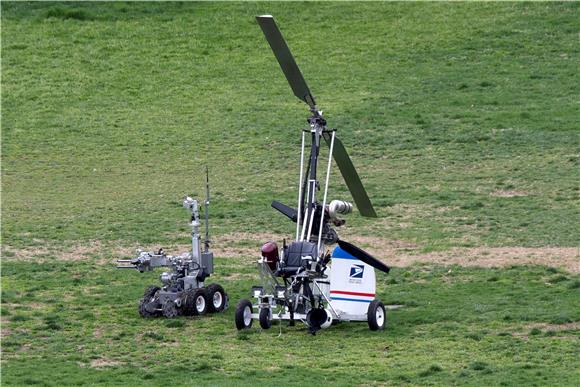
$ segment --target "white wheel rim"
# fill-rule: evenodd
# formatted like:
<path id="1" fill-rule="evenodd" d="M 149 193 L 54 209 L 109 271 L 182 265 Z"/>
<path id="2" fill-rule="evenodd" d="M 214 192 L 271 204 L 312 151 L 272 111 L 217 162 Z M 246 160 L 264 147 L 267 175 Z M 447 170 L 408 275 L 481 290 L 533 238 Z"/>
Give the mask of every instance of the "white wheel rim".
<path id="1" fill-rule="evenodd" d="M 244 325 L 248 327 L 251 322 L 252 316 L 251 308 L 248 306 L 247 305 L 244 309 L 243 317 L 244 321 Z"/>
<path id="2" fill-rule="evenodd" d="M 384 309 L 380 307 L 378 307 L 375 313 L 375 315 L 376 321 L 378 326 L 381 327 L 384 325 L 385 320 L 385 316 Z"/>
<path id="3" fill-rule="evenodd" d="M 198 312 L 202 312 L 205 308 L 205 300 L 203 296 L 198 296 L 196 299 L 196 309 Z"/>
<path id="4" fill-rule="evenodd" d="M 218 291 L 216 291 L 213 295 L 213 305 L 216 309 L 220 307 L 221 307 L 223 300 L 221 293 Z"/>

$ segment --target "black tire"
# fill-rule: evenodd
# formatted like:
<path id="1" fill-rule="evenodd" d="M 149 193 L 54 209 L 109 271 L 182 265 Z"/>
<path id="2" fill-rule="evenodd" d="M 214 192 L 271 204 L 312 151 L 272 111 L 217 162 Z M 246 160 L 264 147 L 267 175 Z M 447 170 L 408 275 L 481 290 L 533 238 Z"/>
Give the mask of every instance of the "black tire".
<path id="1" fill-rule="evenodd" d="M 159 287 L 152 285 L 145 289 L 143 296 L 143 298 L 150 298 L 155 296 L 155 295 L 160 289 Z"/>
<path id="2" fill-rule="evenodd" d="M 386 324 L 386 311 L 384 306 L 382 302 L 378 300 L 375 300 L 370 303 L 367 314 L 367 318 L 369 327 L 371 331 L 383 330 Z"/>
<path id="3" fill-rule="evenodd" d="M 181 303 L 182 301 L 182 311 L 183 315 L 188 316 L 202 315 L 206 313 L 208 309 L 207 295 L 204 288 L 198 288 L 189 290 L 183 293 Z"/>
<path id="4" fill-rule="evenodd" d="M 193 316 L 194 314 L 195 307 L 194 290 L 187 290 L 189 291 L 184 291 L 181 296 L 181 304 L 182 314 L 185 316 Z"/>
<path id="5" fill-rule="evenodd" d="M 271 313 L 271 309 L 269 308 L 262 308 L 260 309 L 259 318 L 259 322 L 262 329 L 270 329 L 272 325 Z"/>
<path id="6" fill-rule="evenodd" d="M 206 292 L 204 288 L 200 288 L 193 291 L 193 299 L 194 303 L 193 308 L 193 315 L 203 315 L 207 313 L 208 307 L 208 301 Z"/>
<path id="7" fill-rule="evenodd" d="M 141 317 L 146 318 L 152 318 L 156 317 L 160 315 L 159 311 L 155 310 L 155 306 L 157 305 L 157 301 L 155 298 L 156 294 L 160 289 L 159 287 L 151 285 L 145 289 L 143 297 L 140 301 L 138 310 Z"/>
<path id="8" fill-rule="evenodd" d="M 251 313 L 253 313 L 252 307 L 252 303 L 247 299 L 243 299 L 238 302 L 236 307 L 235 314 L 235 325 L 238 330 L 247 329 L 251 327 L 252 323 Z M 248 319 L 248 309 L 250 315 Z"/>
<path id="9" fill-rule="evenodd" d="M 169 318 L 173 318 L 178 317 L 179 313 L 177 308 L 175 304 L 172 300 L 168 300 L 163 304 L 162 309 L 162 313 L 164 317 Z"/>
<path id="10" fill-rule="evenodd" d="M 153 318 L 158 316 L 160 314 L 156 311 L 152 312 L 148 310 L 150 308 L 148 308 L 150 303 L 151 297 L 144 297 L 144 298 L 140 300 L 139 307 L 138 311 L 139 311 L 140 316 L 144 318 Z"/>
<path id="11" fill-rule="evenodd" d="M 210 284 L 206 289 L 207 298 L 208 302 L 208 312 L 211 313 L 221 312 L 226 308 L 227 304 L 227 295 L 224 290 L 222 286 L 218 284 Z"/>

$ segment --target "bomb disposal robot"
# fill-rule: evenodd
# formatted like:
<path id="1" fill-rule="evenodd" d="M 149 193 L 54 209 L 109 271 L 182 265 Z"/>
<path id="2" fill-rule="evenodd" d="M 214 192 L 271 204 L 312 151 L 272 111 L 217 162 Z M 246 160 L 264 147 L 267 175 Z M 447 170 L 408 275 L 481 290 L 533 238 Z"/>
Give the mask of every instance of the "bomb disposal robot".
<path id="1" fill-rule="evenodd" d="M 182 315 L 187 316 L 202 315 L 208 312 L 220 312 L 228 307 L 228 297 L 221 285 L 217 284 L 211 284 L 205 287 L 205 281 L 213 272 L 213 253 L 209 251 L 209 230 L 208 219 L 209 197 L 209 184 L 206 189 L 205 214 L 205 229 L 206 233 L 203 252 L 201 248 L 199 228 L 200 228 L 199 206 L 197 201 L 187 196 L 183 202 L 183 206 L 191 211 L 192 243 L 192 251 L 176 256 L 167 255 L 161 248 L 158 252 L 145 252 L 139 250 L 136 258 L 128 260 L 116 260 L 126 265 L 116 267 L 121 268 L 134 268 L 141 272 L 150 271 L 158 267 L 169 267 L 171 271 L 163 272 L 160 276 L 162 287 L 150 286 L 145 290 L 144 295 L 139 304 L 139 314 L 146 318 L 161 316 L 172 318 Z"/>

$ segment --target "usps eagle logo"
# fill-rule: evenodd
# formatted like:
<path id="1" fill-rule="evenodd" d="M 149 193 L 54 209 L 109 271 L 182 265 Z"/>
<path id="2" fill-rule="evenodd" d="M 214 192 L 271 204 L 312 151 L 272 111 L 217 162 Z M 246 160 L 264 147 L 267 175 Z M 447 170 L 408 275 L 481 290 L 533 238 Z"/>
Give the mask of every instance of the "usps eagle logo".
<path id="1" fill-rule="evenodd" d="M 364 270 L 364 266 L 362 265 L 352 265 L 350 269 L 350 273 L 349 277 L 352 278 L 357 278 L 362 279 L 363 277 Z"/>

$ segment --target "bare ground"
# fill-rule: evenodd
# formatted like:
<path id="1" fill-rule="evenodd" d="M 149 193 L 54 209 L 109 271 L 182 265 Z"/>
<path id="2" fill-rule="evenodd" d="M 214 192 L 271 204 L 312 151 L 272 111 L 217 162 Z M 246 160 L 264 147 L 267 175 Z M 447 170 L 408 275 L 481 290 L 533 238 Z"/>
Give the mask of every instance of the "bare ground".
<path id="1" fill-rule="evenodd" d="M 517 197 L 528 196 L 528 193 L 524 191 L 508 190 L 497 190 L 493 192 L 489 195 L 496 197 Z"/>
<path id="2" fill-rule="evenodd" d="M 104 358 L 100 358 L 98 359 L 92 360 L 90 363 L 90 368 L 98 368 L 113 367 L 117 366 L 122 365 L 122 363 L 114 360 Z"/>
<path id="3" fill-rule="evenodd" d="M 580 273 L 580 249 L 576 247 L 493 247 L 455 248 L 445 251 L 421 253 L 420 246 L 404 241 L 364 236 L 350 236 L 347 240 L 356 244 L 389 265 L 397 267 L 404 267 L 417 263 L 431 263 L 479 267 L 505 267 L 515 265 L 542 265 L 562 268 L 572 273 Z M 120 241 L 112 242 L 91 241 L 87 243 L 76 243 L 64 248 L 43 244 L 39 247 L 19 249 L 4 245 L 2 249 L 3 260 L 32 260 L 39 261 L 55 259 L 67 261 L 94 260 L 101 264 L 112 264 L 116 258 L 128 258 L 133 256 L 137 246 L 131 246 Z M 213 238 L 213 252 L 219 257 L 259 257 L 261 243 L 280 240 L 280 235 L 270 234 L 233 233 Z M 173 245 L 164 249 L 171 254 L 178 254 L 188 250 L 190 245 Z"/>
<path id="4" fill-rule="evenodd" d="M 1 317 L 0 318 L 0 339 L 4 339 L 4 338 L 9 336 L 12 332 L 12 330 L 8 328 L 7 327 L 9 320 L 3 316 Z"/>
<path id="5" fill-rule="evenodd" d="M 539 323 L 531 324 L 527 327 L 532 328 L 537 328 L 543 331 L 558 332 L 563 331 L 576 330 L 580 330 L 580 322 L 571 322 L 573 323 L 555 324 L 551 324 Z"/>
<path id="6" fill-rule="evenodd" d="M 574 322 L 570 323 L 560 324 L 556 324 L 538 323 L 530 324 L 525 328 L 530 329 L 539 329 L 542 333 L 553 332 L 565 332 L 579 330 L 580 328 L 580 322 Z M 576 335 L 559 335 L 557 336 L 551 336 L 552 339 L 559 340 L 579 340 L 580 336 Z M 513 332 L 512 336 L 519 338 L 525 341 L 529 341 L 529 334 L 521 332 Z"/>

